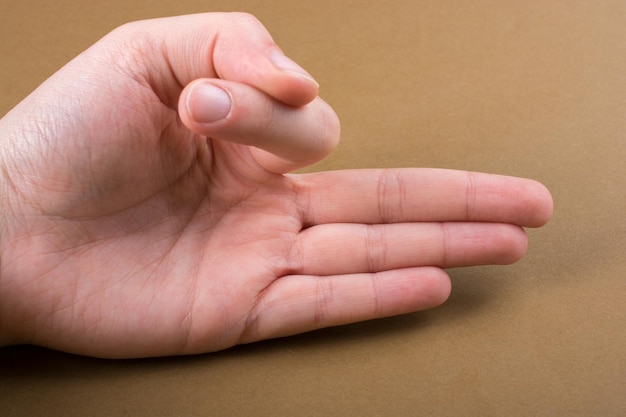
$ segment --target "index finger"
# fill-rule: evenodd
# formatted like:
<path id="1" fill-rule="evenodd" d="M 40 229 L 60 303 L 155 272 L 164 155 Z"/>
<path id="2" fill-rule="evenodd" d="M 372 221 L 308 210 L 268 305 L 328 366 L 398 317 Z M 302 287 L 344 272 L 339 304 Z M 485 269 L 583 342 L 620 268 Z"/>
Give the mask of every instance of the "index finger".
<path id="1" fill-rule="evenodd" d="M 249 85 L 288 105 L 296 107 L 307 104 L 318 96 L 319 86 L 309 73 L 293 61 L 285 56 L 261 22 L 251 14 L 234 13 L 204 13 L 139 21 L 123 25 L 102 40 L 122 67 L 131 66 L 125 70 L 145 80 L 166 104 L 176 103 L 181 90 L 189 83 L 200 78 L 218 78 Z M 120 56 L 129 58 L 120 60 Z"/>
<path id="2" fill-rule="evenodd" d="M 363 223 L 370 224 L 408 222 L 470 221 L 508 223 L 526 227 L 540 227 L 550 219 L 553 209 L 552 197 L 546 187 L 534 180 L 483 173 L 438 169 L 406 168 L 393 169 L 353 170 L 307 174 L 293 177 L 304 224 L 308 226 L 327 223 Z"/>

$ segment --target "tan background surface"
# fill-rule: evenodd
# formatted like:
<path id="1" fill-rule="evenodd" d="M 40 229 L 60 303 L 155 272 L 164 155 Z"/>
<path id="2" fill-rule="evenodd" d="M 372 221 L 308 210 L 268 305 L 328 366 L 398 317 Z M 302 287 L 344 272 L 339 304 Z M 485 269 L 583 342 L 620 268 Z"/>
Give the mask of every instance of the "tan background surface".
<path id="1" fill-rule="evenodd" d="M 426 312 L 332 329 L 196 357 L 124 361 L 107 361 L 73 356 L 31 347 L 0 349 L 0 416 L 134 415 L 221 416 L 407 416 L 411 415 L 524 416 L 623 416 L 626 412 L 626 279 L 626 2 L 621 0 L 583 1 L 431 1 L 243 0 L 233 1 L 109 0 L 105 2 L 0 0 L 0 115 L 4 113 L 55 70 L 118 24 L 142 18 L 216 10 L 245 10 L 258 15 L 290 56 L 304 65 L 322 85 L 322 96 L 333 105 L 343 121 L 343 141 L 334 155 L 313 169 L 401 166 L 433 166 L 493 172 L 537 178 L 552 190 L 556 204 L 555 219 L 544 229 L 530 231 L 530 252 L 522 262 L 513 266 L 452 270 L 453 294 L 446 306 Z"/>

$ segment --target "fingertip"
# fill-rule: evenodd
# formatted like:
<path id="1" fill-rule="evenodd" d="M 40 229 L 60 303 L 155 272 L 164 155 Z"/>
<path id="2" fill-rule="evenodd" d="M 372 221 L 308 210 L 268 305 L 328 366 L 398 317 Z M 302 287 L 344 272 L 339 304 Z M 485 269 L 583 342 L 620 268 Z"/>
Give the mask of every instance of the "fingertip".
<path id="1" fill-rule="evenodd" d="M 544 209 L 542 219 L 545 225 L 552 217 L 554 213 L 554 201 L 553 197 L 551 193 L 547 187 L 540 183 L 541 188 L 542 198 L 544 202 Z"/>
<path id="2" fill-rule="evenodd" d="M 524 229 L 520 226 L 508 224 L 498 225 L 503 229 L 498 239 L 497 252 L 493 254 L 493 259 L 485 263 L 490 263 L 502 265 L 509 265 L 517 262 L 524 257 L 528 249 L 528 237 Z"/>
<path id="3" fill-rule="evenodd" d="M 552 217 L 554 212 L 554 201 L 550 191 L 545 185 L 537 181 L 533 181 L 534 192 L 533 193 L 534 197 L 531 205 L 534 215 L 532 221 L 530 221 L 527 227 L 541 227 L 548 223 Z"/>
<path id="4" fill-rule="evenodd" d="M 268 57 L 271 63 L 278 69 L 297 76 L 300 77 L 317 88 L 319 88 L 319 83 L 305 70 L 299 65 L 295 62 L 286 56 L 279 50 L 276 49 L 269 53 Z"/>
<path id="5" fill-rule="evenodd" d="M 520 227 L 518 229 L 517 238 L 514 244 L 513 259 L 511 263 L 514 263 L 522 259 L 527 253 L 529 244 L 528 237 L 525 230 Z"/>
<path id="6" fill-rule="evenodd" d="M 289 58 L 284 55 L 280 50 L 274 50 L 266 56 L 272 67 L 264 77 L 266 79 L 258 82 L 258 87 L 277 100 L 291 107 L 300 107 L 311 103 L 319 94 L 320 85 L 308 72 Z"/>
<path id="7" fill-rule="evenodd" d="M 443 269 L 436 267 L 419 267 L 402 270 L 390 271 L 389 277 L 395 284 L 395 288 L 387 294 L 389 305 L 388 304 L 389 311 L 383 312 L 382 316 L 391 316 L 425 310 L 439 306 L 447 301 L 451 293 L 451 281 L 448 275 Z"/>
<path id="8" fill-rule="evenodd" d="M 425 297 L 426 299 L 422 306 L 425 309 L 436 307 L 445 303 L 450 296 L 452 288 L 450 277 L 444 270 L 437 268 L 433 268 L 431 274 L 426 274 L 427 279 L 426 287 L 431 290 L 425 293 Z"/>

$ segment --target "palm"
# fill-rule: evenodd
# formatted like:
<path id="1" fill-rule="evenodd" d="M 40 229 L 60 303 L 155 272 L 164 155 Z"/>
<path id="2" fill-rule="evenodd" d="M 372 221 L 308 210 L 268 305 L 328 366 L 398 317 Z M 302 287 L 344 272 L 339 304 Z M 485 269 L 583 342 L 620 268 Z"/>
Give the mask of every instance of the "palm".
<path id="1" fill-rule="evenodd" d="M 67 123 L 75 130 L 56 133 L 68 139 L 51 145 L 58 154 L 80 156 L 72 160 L 50 160 L 39 154 L 29 156 L 28 166 L 35 172 L 20 170 L 16 177 L 16 188 L 22 189 L 21 211 L 37 218 L 24 223 L 25 229 L 17 233 L 22 236 L 5 257 L 10 262 L 4 274 L 10 274 L 13 253 L 24 284 L 40 280 L 53 282 L 58 294 L 40 294 L 47 299 L 33 302 L 40 306 L 55 300 L 44 319 L 36 325 L 54 333 L 62 333 L 75 344 L 77 337 L 85 349 L 103 351 L 122 340 L 131 340 L 138 351 L 157 345 L 165 352 L 181 352 L 224 348 L 238 342 L 249 324 L 246 320 L 260 293 L 288 269 L 290 247 L 302 227 L 289 178 L 266 171 L 257 164 L 246 147 L 202 138 L 175 124 L 176 112 L 157 103 L 152 91 L 141 88 L 130 94 L 128 88 L 121 89 L 139 100 L 117 111 L 120 97 L 95 95 L 99 99 L 80 105 L 89 107 L 94 115 L 120 111 L 111 118 L 117 121 L 115 131 L 101 125 L 101 118 L 82 119 L 83 126 Z M 29 188 L 18 182 L 37 175 L 43 180 Z M 25 276 L 24 265 L 30 265 L 29 273 Z"/>

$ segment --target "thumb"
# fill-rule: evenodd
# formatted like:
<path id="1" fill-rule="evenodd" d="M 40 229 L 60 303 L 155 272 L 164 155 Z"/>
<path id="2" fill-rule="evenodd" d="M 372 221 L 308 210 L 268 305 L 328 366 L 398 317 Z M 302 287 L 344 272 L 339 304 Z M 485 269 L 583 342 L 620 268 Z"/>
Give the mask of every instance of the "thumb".
<path id="1" fill-rule="evenodd" d="M 200 79 L 193 82 L 184 89 L 181 95 L 178 107 L 179 116 L 186 127 L 199 134 L 216 139 L 252 146 L 252 154 L 260 165 L 271 172 L 284 173 L 309 165 L 327 156 L 335 147 L 339 140 L 339 120 L 330 106 L 318 97 L 306 105 L 298 107 L 289 106 L 248 85 L 219 79 Z"/>

